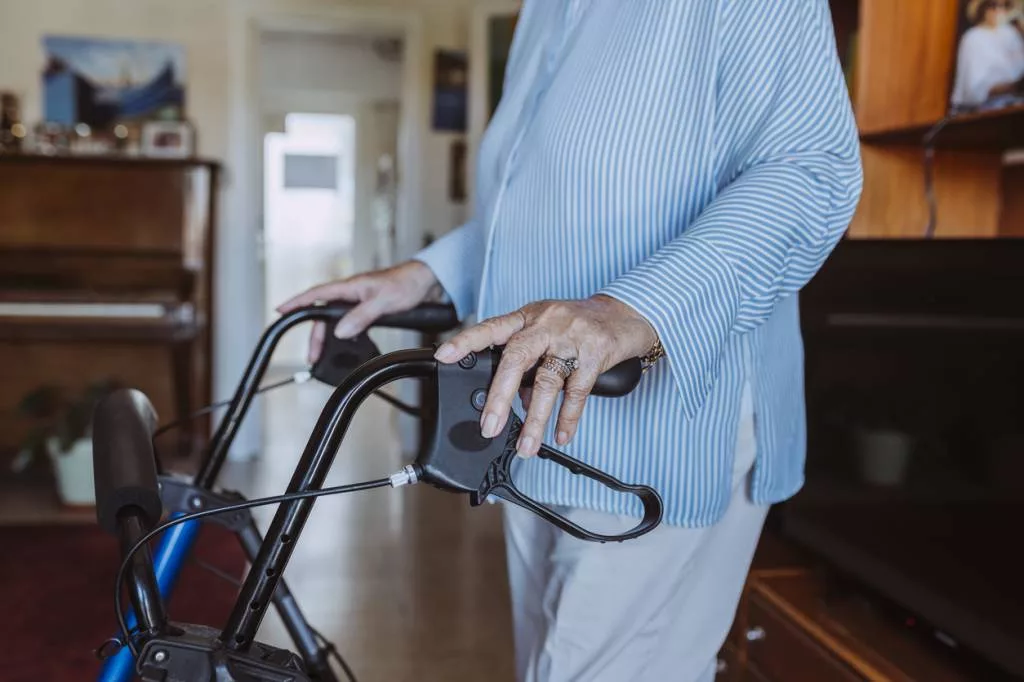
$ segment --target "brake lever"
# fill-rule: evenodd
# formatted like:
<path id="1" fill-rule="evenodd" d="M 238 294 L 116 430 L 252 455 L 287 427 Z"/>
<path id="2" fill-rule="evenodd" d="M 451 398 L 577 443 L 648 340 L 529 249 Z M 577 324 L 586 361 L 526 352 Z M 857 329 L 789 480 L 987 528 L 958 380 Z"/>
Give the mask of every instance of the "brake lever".
<path id="1" fill-rule="evenodd" d="M 540 448 L 539 456 L 576 474 L 588 477 L 615 491 L 636 496 L 642 504 L 643 516 L 637 526 L 623 534 L 605 535 L 587 530 L 527 496 L 514 485 L 512 470 L 522 421 L 512 412 L 501 433 L 489 440 L 480 434 L 479 420 L 496 363 L 496 354 L 493 350 L 467 356 L 458 364 L 438 364 L 436 373 L 437 413 L 433 421 L 435 428 L 429 446 L 422 451 L 414 466 L 417 479 L 449 492 L 468 493 L 472 507 L 482 504 L 492 495 L 523 507 L 573 536 L 583 540 L 601 542 L 629 540 L 648 533 L 662 522 L 663 507 L 660 495 L 649 486 L 627 484 L 598 469 L 545 445 Z"/>

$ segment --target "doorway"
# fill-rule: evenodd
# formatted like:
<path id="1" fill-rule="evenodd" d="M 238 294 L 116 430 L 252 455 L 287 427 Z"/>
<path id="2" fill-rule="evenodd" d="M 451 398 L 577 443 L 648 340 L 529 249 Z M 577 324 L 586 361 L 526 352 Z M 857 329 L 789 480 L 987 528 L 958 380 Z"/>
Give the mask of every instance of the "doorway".
<path id="1" fill-rule="evenodd" d="M 355 224 L 355 120 L 351 115 L 291 113 L 285 117 L 284 132 L 267 132 L 264 145 L 264 222 L 263 233 L 265 304 L 265 323 L 269 326 L 277 317 L 276 306 L 296 293 L 322 282 L 352 275 L 355 269 L 353 247 Z M 295 371 L 306 363 L 305 339 L 294 333 L 283 338 L 274 355 L 275 368 Z"/>
<path id="2" fill-rule="evenodd" d="M 355 35 L 291 30 L 265 30 L 260 39 L 260 104 L 263 122 L 263 211 L 260 237 L 264 290 L 264 326 L 277 319 L 276 306 L 297 293 L 319 283 L 348 276 L 393 262 L 396 253 L 397 155 L 402 92 L 403 62 L 402 40 L 374 35 Z M 307 335 L 297 332 L 286 335 L 272 358 L 271 369 L 275 374 L 300 370 L 307 362 Z"/>

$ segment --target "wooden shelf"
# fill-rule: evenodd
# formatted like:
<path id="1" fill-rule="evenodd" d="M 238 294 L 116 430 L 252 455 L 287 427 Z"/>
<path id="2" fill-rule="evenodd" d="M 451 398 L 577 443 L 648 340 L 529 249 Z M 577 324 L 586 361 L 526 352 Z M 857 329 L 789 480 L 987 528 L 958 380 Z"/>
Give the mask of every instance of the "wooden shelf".
<path id="1" fill-rule="evenodd" d="M 201 157 L 173 158 L 166 158 L 109 154 L 79 154 L 63 153 L 50 155 L 33 153 L 9 153 L 0 155 L 0 162 L 9 163 L 24 163 L 73 164 L 96 165 L 117 164 L 141 167 L 185 167 L 204 166 L 218 170 L 222 164 L 217 160 Z"/>
<path id="2" fill-rule="evenodd" d="M 962 115 L 950 120 L 934 139 L 935 148 L 973 150 L 1003 151 L 1015 148 L 1024 148 L 1024 104 L 997 110 Z M 861 134 L 861 141 L 870 144 L 890 144 L 923 146 L 925 137 L 932 125 L 902 128 Z"/>

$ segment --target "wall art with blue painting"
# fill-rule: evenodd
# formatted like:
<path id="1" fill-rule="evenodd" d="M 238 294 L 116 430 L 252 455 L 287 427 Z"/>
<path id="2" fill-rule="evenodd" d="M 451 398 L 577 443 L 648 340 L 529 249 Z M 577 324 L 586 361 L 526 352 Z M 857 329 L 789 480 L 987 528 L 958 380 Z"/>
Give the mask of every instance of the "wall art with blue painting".
<path id="1" fill-rule="evenodd" d="M 46 60 L 43 75 L 44 116 L 48 122 L 69 125 L 85 123 L 95 128 L 107 128 L 116 124 L 158 119 L 167 120 L 182 120 L 184 116 L 185 94 L 185 57 L 183 46 L 166 43 L 65 36 L 48 36 L 43 38 Z"/>

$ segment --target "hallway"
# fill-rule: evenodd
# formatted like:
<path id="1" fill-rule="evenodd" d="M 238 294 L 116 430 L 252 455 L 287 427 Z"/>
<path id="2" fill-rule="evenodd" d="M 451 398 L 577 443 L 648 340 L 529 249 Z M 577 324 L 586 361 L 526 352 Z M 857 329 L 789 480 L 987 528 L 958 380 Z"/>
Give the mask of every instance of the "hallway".
<path id="1" fill-rule="evenodd" d="M 484 679 L 496 682 L 513 679 L 512 636 L 500 512 L 495 506 L 470 509 L 467 499 L 423 486 L 377 490 L 318 499 L 284 576 L 311 623 L 336 645 L 361 682 L 454 682 Z M 249 497 L 283 492 L 330 389 L 314 382 L 266 393 L 252 409 L 265 408 L 266 447 L 259 462 L 229 464 L 222 479 L 224 487 L 238 489 Z M 395 430 L 396 412 L 379 400 L 371 399 L 360 409 L 325 485 L 335 485 L 387 476 L 403 466 Z M 269 613 L 259 639 L 280 646 L 291 646 L 276 613 Z M 267 529 L 274 507 L 255 510 L 260 528 Z"/>

